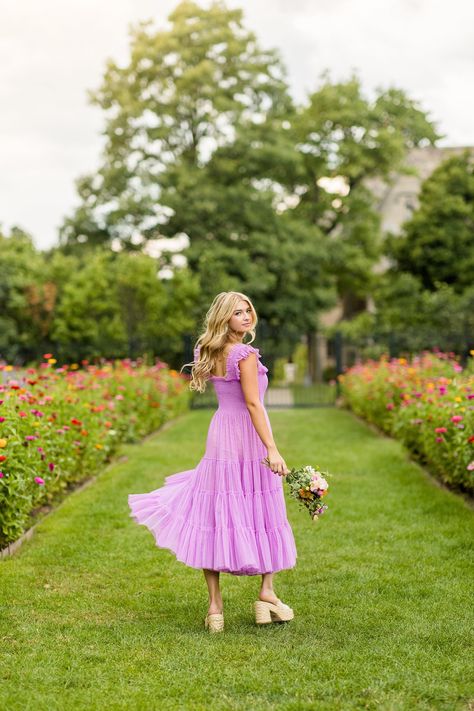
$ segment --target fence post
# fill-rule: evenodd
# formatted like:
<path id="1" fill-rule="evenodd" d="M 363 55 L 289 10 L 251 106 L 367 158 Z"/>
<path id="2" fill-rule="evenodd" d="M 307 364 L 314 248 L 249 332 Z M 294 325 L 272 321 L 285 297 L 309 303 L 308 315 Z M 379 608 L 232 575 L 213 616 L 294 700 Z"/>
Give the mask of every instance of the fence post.
<path id="1" fill-rule="evenodd" d="M 338 376 L 343 373 L 343 361 L 342 357 L 343 343 L 343 339 L 341 331 L 336 331 L 334 336 L 335 352 L 336 374 L 336 396 L 339 397 L 341 392 L 340 382 Z"/>

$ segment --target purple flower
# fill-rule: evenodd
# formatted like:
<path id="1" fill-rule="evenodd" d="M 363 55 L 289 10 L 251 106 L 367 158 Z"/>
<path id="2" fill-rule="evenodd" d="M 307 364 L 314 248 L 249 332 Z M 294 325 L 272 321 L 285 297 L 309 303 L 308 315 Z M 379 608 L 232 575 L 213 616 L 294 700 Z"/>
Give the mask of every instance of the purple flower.
<path id="1" fill-rule="evenodd" d="M 55 467 L 54 463 L 50 462 L 48 465 L 48 467 L 51 472 L 53 471 Z"/>

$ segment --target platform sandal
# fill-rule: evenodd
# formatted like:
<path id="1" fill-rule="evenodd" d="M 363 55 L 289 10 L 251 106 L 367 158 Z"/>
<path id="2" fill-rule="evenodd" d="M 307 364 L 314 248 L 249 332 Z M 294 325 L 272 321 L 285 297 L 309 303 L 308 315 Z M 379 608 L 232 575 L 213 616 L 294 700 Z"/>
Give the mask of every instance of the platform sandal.
<path id="1" fill-rule="evenodd" d="M 213 614 L 207 614 L 204 623 L 205 629 L 208 629 L 210 633 L 224 632 L 224 617 L 223 613 L 215 613 Z"/>
<path id="2" fill-rule="evenodd" d="M 286 622 L 292 620 L 294 617 L 294 611 L 280 600 L 276 604 L 259 600 L 254 603 L 256 623 L 259 625 L 268 624 L 272 622 Z"/>

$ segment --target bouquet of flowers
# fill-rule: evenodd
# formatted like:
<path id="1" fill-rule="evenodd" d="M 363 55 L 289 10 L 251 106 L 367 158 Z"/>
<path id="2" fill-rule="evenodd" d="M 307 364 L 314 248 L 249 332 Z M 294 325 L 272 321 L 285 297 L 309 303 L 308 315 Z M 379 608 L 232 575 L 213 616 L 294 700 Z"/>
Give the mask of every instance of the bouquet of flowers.
<path id="1" fill-rule="evenodd" d="M 320 472 L 318 466 L 315 470 L 310 464 L 299 468 L 292 468 L 285 478 L 290 490 L 290 495 L 308 510 L 314 522 L 327 510 L 328 506 L 322 503 L 322 498 L 327 494 L 328 488 L 328 484 L 325 477 L 328 476 L 327 472 Z M 263 461 L 268 467 L 270 463 L 267 457 Z"/>

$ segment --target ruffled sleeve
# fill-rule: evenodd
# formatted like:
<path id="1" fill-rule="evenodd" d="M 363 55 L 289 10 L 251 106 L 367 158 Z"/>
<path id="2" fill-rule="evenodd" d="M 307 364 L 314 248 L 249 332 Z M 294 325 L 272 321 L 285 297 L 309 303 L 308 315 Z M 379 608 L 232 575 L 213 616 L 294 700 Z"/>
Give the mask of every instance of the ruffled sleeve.
<path id="1" fill-rule="evenodd" d="M 239 361 L 248 357 L 252 353 L 256 353 L 257 357 L 258 368 L 260 372 L 267 372 L 267 368 L 261 364 L 259 360 L 261 357 L 259 349 L 247 344 L 238 344 L 232 348 L 229 354 L 227 367 L 228 373 L 228 379 L 235 379 L 240 380 L 240 376 Z"/>

